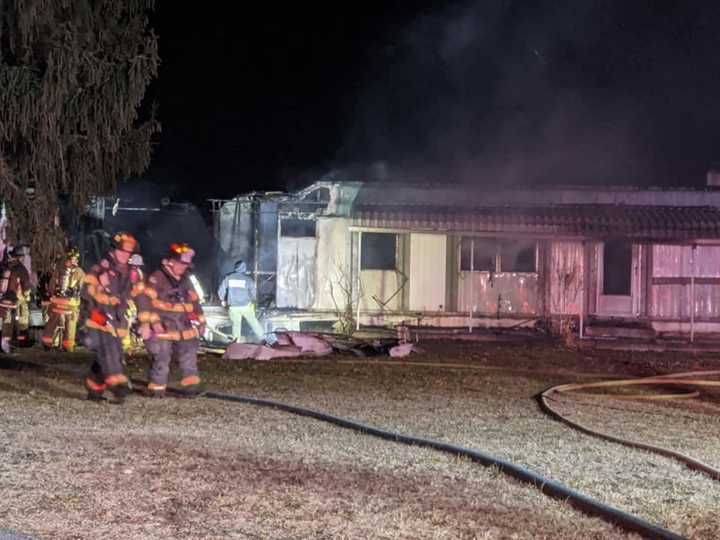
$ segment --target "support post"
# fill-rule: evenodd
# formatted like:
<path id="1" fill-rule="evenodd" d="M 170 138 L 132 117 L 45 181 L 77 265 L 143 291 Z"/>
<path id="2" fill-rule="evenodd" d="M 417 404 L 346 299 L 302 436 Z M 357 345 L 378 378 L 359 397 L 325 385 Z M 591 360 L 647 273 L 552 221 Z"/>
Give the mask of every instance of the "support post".
<path id="1" fill-rule="evenodd" d="M 586 276 L 587 270 L 585 262 L 586 258 L 585 254 L 586 252 L 586 244 L 583 240 L 582 244 L 581 255 L 582 268 L 581 266 L 581 272 L 578 273 L 578 277 L 582 280 L 580 291 L 581 298 L 580 299 L 579 322 L 579 340 L 584 339 L 584 326 L 585 304 L 585 291 L 587 284 Z"/>
<path id="2" fill-rule="evenodd" d="M 358 231 L 358 248 L 357 271 L 357 298 L 356 321 L 356 331 L 360 331 L 360 320 L 361 292 L 361 277 L 362 247 L 362 231 Z"/>
<path id="3" fill-rule="evenodd" d="M 691 251 L 691 265 L 690 288 L 689 300 L 690 318 L 690 343 L 694 343 L 694 323 L 695 319 L 694 315 L 695 309 L 695 270 L 696 250 L 697 246 L 693 244 Z"/>
<path id="4" fill-rule="evenodd" d="M 259 271 L 260 251 L 260 204 L 256 198 L 253 202 L 253 215 L 254 237 L 254 280 L 256 295 L 256 300 L 259 305 L 260 293 Z"/>
<path id="5" fill-rule="evenodd" d="M 474 237 L 470 239 L 470 269 L 469 280 L 470 278 L 469 318 L 468 329 L 469 333 L 472 333 L 472 320 L 474 313 L 474 247 L 475 239 Z M 461 241 L 461 261 L 462 259 L 462 239 Z"/>

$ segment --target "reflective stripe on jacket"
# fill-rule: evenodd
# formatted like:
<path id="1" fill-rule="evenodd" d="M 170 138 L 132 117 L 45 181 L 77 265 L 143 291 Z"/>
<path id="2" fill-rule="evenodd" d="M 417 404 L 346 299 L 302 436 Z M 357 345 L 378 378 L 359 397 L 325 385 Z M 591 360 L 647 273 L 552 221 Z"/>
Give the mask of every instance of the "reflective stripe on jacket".
<path id="1" fill-rule="evenodd" d="M 86 327 L 120 336 L 127 333 L 127 314 L 129 300 L 141 294 L 144 288 L 144 284 L 139 273 L 130 266 L 117 264 L 112 256 L 108 256 L 92 267 L 85 276 L 81 292 L 82 310 Z M 96 315 L 93 319 L 93 311 Z"/>
<path id="2" fill-rule="evenodd" d="M 241 307 L 255 302 L 256 293 L 254 280 L 249 276 L 242 272 L 234 272 L 225 276 L 218 289 L 218 295 L 221 301 L 226 301 L 229 306 L 234 306 Z"/>
<path id="3" fill-rule="evenodd" d="M 178 281 L 162 268 L 152 273 L 149 277 L 142 295 L 137 298 L 138 313 L 137 317 L 139 322 L 155 325 L 159 322 L 164 331 L 155 333 L 154 337 L 158 339 L 176 341 L 194 339 L 198 337 L 197 327 L 205 325 L 206 320 L 199 302 L 199 297 L 187 274 Z"/>

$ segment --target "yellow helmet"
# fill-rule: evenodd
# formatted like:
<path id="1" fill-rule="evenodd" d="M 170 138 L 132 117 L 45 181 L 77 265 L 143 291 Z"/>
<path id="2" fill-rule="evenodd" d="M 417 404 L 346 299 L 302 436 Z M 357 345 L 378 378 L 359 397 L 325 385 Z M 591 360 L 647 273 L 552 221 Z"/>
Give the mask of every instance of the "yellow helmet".
<path id="1" fill-rule="evenodd" d="M 117 232 L 112 238 L 111 244 L 113 249 L 116 249 L 130 253 L 136 253 L 139 251 L 139 247 L 137 239 L 131 234 L 126 232 Z"/>

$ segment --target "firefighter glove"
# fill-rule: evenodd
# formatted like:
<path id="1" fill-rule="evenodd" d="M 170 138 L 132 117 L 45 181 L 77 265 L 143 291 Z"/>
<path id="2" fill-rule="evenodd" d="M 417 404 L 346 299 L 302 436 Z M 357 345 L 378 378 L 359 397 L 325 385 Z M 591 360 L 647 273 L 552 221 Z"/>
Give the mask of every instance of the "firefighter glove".
<path id="1" fill-rule="evenodd" d="M 93 322 L 99 325 L 104 326 L 108 323 L 108 319 L 107 315 L 100 310 L 96 308 L 91 311 L 90 318 Z"/>

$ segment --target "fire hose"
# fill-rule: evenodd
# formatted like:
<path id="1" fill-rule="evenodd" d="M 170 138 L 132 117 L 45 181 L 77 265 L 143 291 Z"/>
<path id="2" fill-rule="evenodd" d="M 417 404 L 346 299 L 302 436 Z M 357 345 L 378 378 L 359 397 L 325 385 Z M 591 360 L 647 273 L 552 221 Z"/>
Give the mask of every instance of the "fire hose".
<path id="1" fill-rule="evenodd" d="M 278 410 L 326 422 L 385 440 L 432 449 L 460 457 L 465 457 L 484 466 L 491 466 L 508 475 L 539 490 L 543 494 L 567 503 L 588 515 L 598 517 L 626 531 L 637 533 L 646 538 L 662 540 L 684 540 L 684 537 L 638 517 L 608 505 L 524 467 L 481 451 L 440 441 L 394 432 L 355 421 L 321 412 L 276 401 L 212 391 L 208 391 L 201 395 L 205 398 L 272 408 Z M 76 375 L 74 371 L 55 366 L 49 366 L 26 361 L 14 360 L 1 367 L 8 368 L 13 367 L 22 369 L 29 367 L 43 371 L 51 369 L 69 374 Z M 182 391 L 168 387 L 168 393 L 184 396 Z M 147 382 L 133 379 L 133 383 L 144 386 Z"/>
<path id="2" fill-rule="evenodd" d="M 555 396 L 572 392 L 587 398 L 596 399 L 651 400 L 667 400 L 690 399 L 697 397 L 699 393 L 695 390 L 681 393 L 663 394 L 596 394 L 578 391 L 584 390 L 631 386 L 663 386 L 720 387 L 720 381 L 714 380 L 691 378 L 699 376 L 720 375 L 720 371 L 711 371 L 689 372 L 650 377 L 586 383 L 577 383 L 554 386 L 542 392 L 539 396 L 539 401 L 543 410 L 551 416 L 575 429 L 592 436 L 631 447 L 646 450 L 679 461 L 690 469 L 702 472 L 715 480 L 720 480 L 720 470 L 689 456 L 670 449 L 619 437 L 590 428 L 577 421 L 570 419 L 557 410 L 552 404 L 556 400 Z"/>
<path id="3" fill-rule="evenodd" d="M 635 532 L 646 538 L 657 539 L 683 539 L 679 535 L 601 502 L 526 468 L 483 452 L 465 447 L 390 431 L 333 415 L 276 401 L 210 391 L 202 395 L 207 398 L 262 406 L 312 418 L 383 439 L 408 445 L 429 448 L 472 460 L 486 466 L 492 466 L 515 479 L 533 486 L 545 495 L 564 501 L 586 514 L 598 517 L 629 532 Z M 593 388 L 640 385 L 671 385 L 720 387 L 720 381 L 683 378 L 696 376 L 720 375 L 720 371 L 704 371 L 681 373 L 636 379 L 626 379 L 588 383 L 577 383 L 554 386 L 540 394 L 540 402 L 543 409 L 556 418 L 581 431 L 606 440 L 649 451 L 680 461 L 690 468 L 704 473 L 716 480 L 720 480 L 720 471 L 691 457 L 666 448 L 624 439 L 592 430 L 567 418 L 555 410 L 548 402 L 553 400 L 553 394 Z M 689 399 L 699 396 L 697 390 L 678 394 L 643 395 L 639 394 L 621 396 L 609 395 L 585 394 L 593 397 L 656 400 Z"/>
<path id="4" fill-rule="evenodd" d="M 285 403 L 246 396 L 209 391 L 202 395 L 206 398 L 266 407 L 322 421 L 390 441 L 436 450 L 460 457 L 465 457 L 482 465 L 495 467 L 500 471 L 520 481 L 531 485 L 547 496 L 558 499 L 589 515 L 601 518 L 629 532 L 637 533 L 646 538 L 668 540 L 682 540 L 683 537 L 640 518 L 596 500 L 582 493 L 516 464 L 480 451 L 457 445 L 390 431 L 352 420 Z"/>

